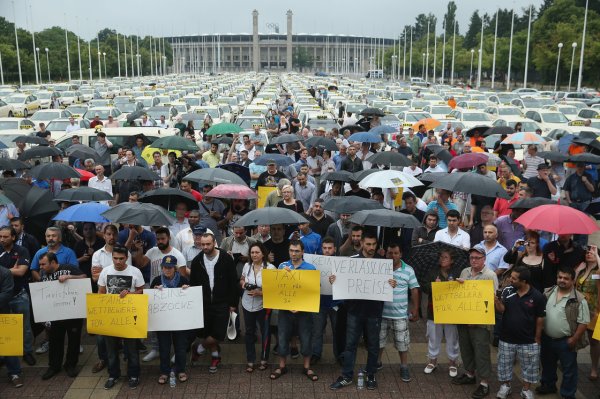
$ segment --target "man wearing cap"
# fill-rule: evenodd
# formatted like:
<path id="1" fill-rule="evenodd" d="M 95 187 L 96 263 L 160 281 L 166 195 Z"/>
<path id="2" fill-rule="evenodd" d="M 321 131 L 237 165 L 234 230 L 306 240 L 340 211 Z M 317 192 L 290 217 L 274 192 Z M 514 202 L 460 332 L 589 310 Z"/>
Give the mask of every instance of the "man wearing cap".
<path id="1" fill-rule="evenodd" d="M 452 383 L 456 385 L 468 385 L 476 383 L 476 374 L 480 379 L 480 383 L 477 389 L 472 393 L 472 398 L 477 399 L 485 397 L 489 394 L 489 380 L 492 375 L 492 370 L 490 352 L 490 331 L 487 325 L 465 324 L 460 324 L 458 326 L 459 341 L 461 356 L 466 372 L 460 376 L 453 379 Z M 470 267 L 464 268 L 457 280 L 461 284 L 468 280 L 492 280 L 494 292 L 498 289 L 498 284 L 497 275 L 485 266 L 486 256 L 486 250 L 479 246 L 469 249 L 469 257 Z"/>
<path id="2" fill-rule="evenodd" d="M 537 166 L 537 176 L 529 178 L 527 182 L 528 187 L 532 189 L 533 193 L 533 197 L 541 197 L 549 199 L 557 193 L 556 183 L 549 173 L 549 167 L 546 163 L 542 163 Z"/>
<path id="3" fill-rule="evenodd" d="M 91 129 L 95 129 L 97 125 L 104 126 L 103 122 L 100 119 L 100 115 L 96 113 L 94 116 L 94 119 L 91 121 L 90 126 Z"/>
<path id="4" fill-rule="evenodd" d="M 202 249 L 200 241 L 202 235 L 206 233 L 213 234 L 212 231 L 203 226 L 199 224 L 195 224 L 191 229 L 191 243 L 187 243 L 183 247 L 181 251 L 183 255 L 186 260 L 186 264 L 188 269 L 188 275 L 189 273 L 189 269 L 191 265 L 192 260 L 202 252 Z M 184 233 L 186 232 L 181 232 L 180 235 Z"/>
<path id="5" fill-rule="evenodd" d="M 272 187 L 276 186 L 280 179 L 286 178 L 286 175 L 279 171 L 276 164 L 274 160 L 267 160 L 267 169 L 265 172 L 261 173 L 257 180 L 256 186 L 259 187 L 265 186 Z"/>

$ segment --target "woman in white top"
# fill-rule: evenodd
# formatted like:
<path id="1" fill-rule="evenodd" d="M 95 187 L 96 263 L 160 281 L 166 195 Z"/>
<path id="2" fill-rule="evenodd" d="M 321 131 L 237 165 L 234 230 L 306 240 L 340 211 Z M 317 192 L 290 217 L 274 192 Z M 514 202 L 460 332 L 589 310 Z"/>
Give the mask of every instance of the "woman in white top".
<path id="1" fill-rule="evenodd" d="M 245 339 L 247 359 L 247 365 L 246 372 L 250 373 L 254 371 L 256 358 L 255 339 L 258 324 L 260 328 L 262 349 L 259 370 L 263 371 L 267 368 L 270 345 L 269 334 L 268 330 L 269 326 L 270 310 L 263 308 L 262 287 L 262 269 L 276 269 L 273 265 L 267 262 L 267 251 L 262 243 L 258 242 L 250 245 L 249 249 L 250 261 L 244 265 L 240 281 L 240 285 L 243 290 L 242 303 L 245 325 Z"/>

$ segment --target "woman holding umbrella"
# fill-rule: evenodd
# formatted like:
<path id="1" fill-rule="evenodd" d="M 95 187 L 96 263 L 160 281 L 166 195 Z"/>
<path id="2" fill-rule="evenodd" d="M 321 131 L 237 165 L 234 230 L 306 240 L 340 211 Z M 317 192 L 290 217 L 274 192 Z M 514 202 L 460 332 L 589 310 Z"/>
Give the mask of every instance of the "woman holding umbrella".
<path id="1" fill-rule="evenodd" d="M 255 340 L 257 324 L 260 326 L 262 350 L 260 364 L 258 369 L 262 371 L 266 370 L 268 366 L 268 359 L 270 348 L 269 338 L 270 336 L 268 329 L 270 321 L 270 309 L 263 309 L 262 286 L 262 270 L 267 269 L 275 269 L 275 266 L 267 262 L 267 251 L 261 242 L 257 242 L 249 246 L 250 261 L 245 264 L 243 268 L 240 281 L 240 285 L 243 291 L 242 300 L 242 306 L 244 315 L 245 327 L 245 339 L 247 362 L 246 372 L 250 373 L 254 371 L 256 359 Z"/>
<path id="2" fill-rule="evenodd" d="M 511 250 L 506 253 L 504 257 L 504 261 L 512 266 L 505 271 L 499 279 L 502 282 L 510 276 L 510 270 L 516 266 L 525 266 L 530 270 L 531 276 L 531 285 L 542 293 L 544 289 L 543 284 L 542 273 L 544 265 L 543 254 L 540 244 L 540 235 L 535 231 L 529 230 L 526 235 L 524 240 L 517 240 Z M 504 286 L 501 282 L 499 285 Z M 524 250 L 520 249 L 524 246 Z"/>
<path id="3" fill-rule="evenodd" d="M 452 281 L 459 276 L 453 274 L 454 256 L 451 250 L 443 249 L 439 255 L 439 267 L 432 270 L 422 285 L 422 291 L 428 295 L 427 320 L 428 354 L 429 361 L 424 370 L 424 374 L 431 374 L 437 367 L 437 359 L 440 351 L 442 338 L 445 336 L 446 340 L 446 349 L 449 362 L 449 374 L 452 378 L 457 376 L 457 361 L 460 353 L 459 348 L 458 333 L 456 325 L 450 324 L 438 324 L 434 323 L 434 316 L 432 295 L 431 282 L 437 282 Z"/>

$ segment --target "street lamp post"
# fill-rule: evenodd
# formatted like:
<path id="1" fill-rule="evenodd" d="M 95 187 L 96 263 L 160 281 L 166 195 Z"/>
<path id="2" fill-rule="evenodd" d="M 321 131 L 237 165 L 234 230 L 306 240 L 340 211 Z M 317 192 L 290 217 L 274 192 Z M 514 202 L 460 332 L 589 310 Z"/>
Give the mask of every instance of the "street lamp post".
<path id="1" fill-rule="evenodd" d="M 52 81 L 51 80 L 50 70 L 49 57 L 49 50 L 46 46 L 45 50 L 47 59 L 47 66 L 48 78 L 48 82 Z"/>
<path id="2" fill-rule="evenodd" d="M 42 84 L 41 71 L 41 66 L 39 54 L 40 48 L 38 47 L 36 47 L 36 53 L 34 56 L 36 57 L 38 68 L 37 66 L 36 72 L 40 73 L 39 74 L 39 80 L 40 84 Z M 37 80 L 37 75 L 36 78 Z"/>
<path id="3" fill-rule="evenodd" d="M 571 89 L 572 73 L 573 73 L 574 59 L 575 53 L 577 46 L 577 42 L 573 42 L 572 45 L 572 58 L 569 77 L 568 91 L 572 90 Z"/>
<path id="4" fill-rule="evenodd" d="M 2 62 L 1 51 L 0 53 L 0 82 L 3 86 L 4 84 L 4 80 L 3 69 Z"/>
<path id="5" fill-rule="evenodd" d="M 100 80 L 102 79 L 102 75 L 101 56 L 102 54 L 99 50 L 97 54 L 98 55 L 99 67 L 99 78 Z"/>
<path id="6" fill-rule="evenodd" d="M 425 79 L 425 69 L 426 57 L 426 53 L 422 53 L 422 77 L 424 81 Z"/>
<path id="7" fill-rule="evenodd" d="M 105 78 L 107 77 L 107 73 L 106 60 L 106 53 L 104 52 L 102 53 L 103 57 L 104 65 L 104 69 L 105 75 L 104 73 Z"/>
<path id="8" fill-rule="evenodd" d="M 558 43 L 558 49 L 557 64 L 556 68 L 555 81 L 554 89 L 555 93 L 557 91 L 558 79 L 560 63 L 561 50 L 563 46 L 563 43 Z"/>
<path id="9" fill-rule="evenodd" d="M 394 55 L 390 58 L 392 58 L 392 80 L 396 79 L 395 78 L 395 74 L 394 72 L 397 58 L 399 58 L 395 55 Z"/>
<path id="10" fill-rule="evenodd" d="M 581 90 L 583 70 L 584 55 L 585 45 L 585 41 L 587 22 L 588 6 L 590 1 L 586 0 L 586 4 L 585 8 L 584 19 L 583 27 L 582 40 L 579 64 L 578 80 L 577 87 L 577 91 Z"/>
<path id="11" fill-rule="evenodd" d="M 473 65 L 474 53 L 474 49 L 471 49 L 471 58 L 470 67 L 469 82 L 469 86 L 472 86 L 472 77 Z"/>

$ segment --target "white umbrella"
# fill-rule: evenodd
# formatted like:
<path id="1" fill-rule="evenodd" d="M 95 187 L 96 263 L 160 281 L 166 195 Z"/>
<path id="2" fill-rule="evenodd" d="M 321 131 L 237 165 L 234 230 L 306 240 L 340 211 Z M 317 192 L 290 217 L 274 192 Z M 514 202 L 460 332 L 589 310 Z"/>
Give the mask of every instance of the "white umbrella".
<path id="1" fill-rule="evenodd" d="M 395 170 L 385 170 L 373 173 L 367 176 L 358 183 L 361 188 L 377 187 L 380 188 L 388 188 L 411 187 L 420 186 L 424 184 L 416 178 L 408 174 Z"/>

